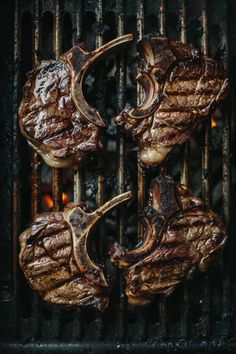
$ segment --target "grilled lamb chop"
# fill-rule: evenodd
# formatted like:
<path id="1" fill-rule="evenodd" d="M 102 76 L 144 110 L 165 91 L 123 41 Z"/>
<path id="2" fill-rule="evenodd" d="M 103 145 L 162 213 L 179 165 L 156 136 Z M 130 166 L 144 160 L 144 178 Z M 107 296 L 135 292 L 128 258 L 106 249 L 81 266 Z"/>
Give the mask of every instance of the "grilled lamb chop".
<path id="1" fill-rule="evenodd" d="M 53 60 L 41 61 L 28 75 L 28 79 L 24 87 L 22 100 L 19 110 L 19 119 L 21 132 L 27 139 L 29 143 L 43 158 L 46 163 L 52 167 L 78 167 L 81 163 L 89 154 L 103 150 L 102 128 L 106 126 L 99 113 L 85 101 L 82 89 L 85 78 L 92 65 L 105 54 L 110 52 L 114 49 L 119 49 L 124 44 L 132 40 L 132 35 L 125 35 L 114 40 L 106 44 L 93 52 L 88 52 L 83 45 L 75 46 L 66 53 L 61 56 L 59 60 Z"/>
<path id="2" fill-rule="evenodd" d="M 136 78 L 144 88 L 144 99 L 140 106 L 136 108 L 127 105 L 124 109 L 115 119 L 116 123 L 123 127 L 124 131 L 131 134 L 138 144 L 140 151 L 140 160 L 142 164 L 148 167 L 161 163 L 166 157 L 175 144 L 181 144 L 190 139 L 194 131 L 201 121 L 208 117 L 210 113 L 214 111 L 217 105 L 223 101 L 228 91 L 229 83 L 225 70 L 219 63 L 201 54 L 195 49 L 190 46 L 175 41 L 171 41 L 167 38 L 163 36 L 151 36 L 151 35 L 141 40 L 138 44 L 138 50 L 140 53 L 140 71 Z"/>
<path id="3" fill-rule="evenodd" d="M 88 212 L 83 203 L 69 203 L 65 208 L 63 212 L 54 212 L 37 214 L 31 226 L 20 235 L 20 243 L 21 249 L 19 257 L 21 267 L 31 287 L 35 290 L 40 293 L 43 299 L 51 303 L 67 306 L 92 306 L 104 311 L 108 304 L 108 299 L 109 287 L 102 268 L 96 265 L 91 259 L 88 253 L 88 244 L 90 234 L 94 226 L 105 213 L 116 206 L 130 198 L 131 194 L 129 191 L 114 198 L 93 212 Z"/>
<path id="4" fill-rule="evenodd" d="M 165 176 L 160 176 L 152 181 L 148 205 L 144 210 L 141 220 L 144 226 L 145 234 L 145 238 L 142 243 L 132 250 L 128 250 L 116 243 L 110 247 L 111 261 L 124 271 L 126 282 L 126 294 L 130 304 L 139 305 L 144 305 L 150 302 L 153 296 L 157 294 L 163 294 L 167 295 L 171 294 L 178 284 L 190 276 L 197 267 L 201 271 L 205 271 L 217 252 L 222 249 L 227 237 L 225 229 L 219 216 L 205 206 L 203 201 L 192 195 L 186 187 L 176 185 L 171 177 Z"/>

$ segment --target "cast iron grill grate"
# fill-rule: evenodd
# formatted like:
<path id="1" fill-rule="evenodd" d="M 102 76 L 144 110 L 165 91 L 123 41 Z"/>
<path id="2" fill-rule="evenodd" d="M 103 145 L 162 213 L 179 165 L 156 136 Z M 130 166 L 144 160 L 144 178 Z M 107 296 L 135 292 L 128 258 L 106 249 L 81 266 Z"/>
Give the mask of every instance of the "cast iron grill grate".
<path id="1" fill-rule="evenodd" d="M 233 351 L 236 347 L 235 321 L 236 283 L 234 268 L 234 251 L 236 244 L 231 234 L 226 251 L 205 274 L 197 274 L 193 280 L 180 287 L 169 298 L 159 297 L 148 307 L 135 309 L 127 305 L 122 291 L 123 285 L 122 277 L 111 266 L 106 256 L 107 245 L 115 240 L 135 244 L 143 231 L 138 228 L 134 210 L 141 211 L 144 205 L 150 179 L 159 174 L 159 168 L 144 172 L 138 161 L 134 143 L 118 131 L 110 119 L 106 155 L 79 171 L 50 169 L 45 166 L 38 155 L 30 150 L 19 132 L 17 111 L 26 74 L 39 59 L 57 58 L 74 43 L 85 42 L 88 48 L 92 49 L 117 36 L 132 32 L 139 38 L 150 32 L 166 33 L 170 38 L 193 44 L 228 67 L 232 81 L 232 98 L 234 94 L 234 72 L 232 63 L 236 54 L 234 17 L 236 13 L 234 1 L 214 0 L 145 0 L 62 0 L 14 0 L 1 5 L 1 39 L 3 54 L 0 62 L 2 95 L 0 108 L 1 120 L 0 188 L 3 207 L 0 212 L 2 234 L 0 238 L 0 300 L 1 314 L 0 321 L 2 353 L 52 353 L 169 352 L 204 353 Z M 58 210 L 62 209 L 64 196 L 71 200 L 85 200 L 93 207 L 128 189 L 132 189 L 136 197 L 129 205 L 114 213 L 101 225 L 95 251 L 97 259 L 107 265 L 113 286 L 110 309 L 104 314 L 99 314 L 92 310 L 62 310 L 44 303 L 30 290 L 18 266 L 18 236 L 38 211 L 51 209 Z M 182 149 L 177 147 L 164 167 L 178 181 L 190 186 L 194 193 L 203 197 L 207 203 L 222 215 L 229 229 L 233 229 L 234 221 L 230 222 L 231 207 L 230 201 L 235 192 L 235 173 L 231 182 L 231 162 L 235 163 L 231 145 L 231 134 L 235 130 L 234 117 L 234 101 L 230 98 L 224 106 L 216 112 L 211 122 L 206 123 L 197 132 L 191 142 Z M 91 73 L 86 83 L 86 93 L 89 101 L 109 118 L 121 110 L 126 101 L 142 100 L 142 89 L 135 84 L 136 60 L 135 48 L 131 48 L 128 52 L 110 58 Z"/>

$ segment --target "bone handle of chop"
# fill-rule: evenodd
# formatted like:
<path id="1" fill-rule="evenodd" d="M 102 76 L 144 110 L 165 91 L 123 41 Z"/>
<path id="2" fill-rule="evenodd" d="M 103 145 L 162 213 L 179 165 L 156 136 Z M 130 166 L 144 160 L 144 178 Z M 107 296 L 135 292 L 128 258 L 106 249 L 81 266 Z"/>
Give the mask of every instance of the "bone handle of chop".
<path id="1" fill-rule="evenodd" d="M 149 254 L 156 245 L 160 238 L 165 223 L 172 214 L 178 212 L 180 209 L 176 196 L 175 185 L 173 179 L 167 176 L 160 176 L 151 182 L 151 186 L 149 194 L 148 205 L 145 209 L 143 215 L 140 216 L 140 221 L 143 223 L 145 232 L 145 238 L 137 247 L 131 250 L 124 249 L 123 246 L 116 243 L 110 247 L 110 253 L 112 262 L 118 265 L 122 269 L 129 267 L 132 264 L 141 260 Z"/>
<path id="2" fill-rule="evenodd" d="M 87 213 L 79 207 L 74 208 L 73 210 L 67 213 L 65 217 L 71 228 L 72 232 L 73 254 L 77 265 L 80 271 L 88 280 L 97 285 L 104 287 L 108 287 L 107 281 L 106 281 L 103 270 L 95 264 L 89 256 L 88 247 L 89 238 L 91 231 L 93 227 L 103 215 L 113 208 L 131 198 L 131 192 L 127 192 L 117 196 L 100 207 L 95 211 L 91 213 Z"/>
<path id="3" fill-rule="evenodd" d="M 77 108 L 84 118 L 98 126 L 102 127 L 106 126 L 99 112 L 94 108 L 89 105 L 86 101 L 83 94 L 83 87 L 85 79 L 89 71 L 94 64 L 98 62 L 98 60 L 102 59 L 105 54 L 110 54 L 116 50 L 120 50 L 126 44 L 133 40 L 133 34 L 128 34 L 117 38 L 105 44 L 99 48 L 94 51 L 90 53 L 87 52 L 88 58 L 76 74 L 76 67 L 75 70 L 75 76 L 72 82 L 72 94 L 74 102 Z"/>

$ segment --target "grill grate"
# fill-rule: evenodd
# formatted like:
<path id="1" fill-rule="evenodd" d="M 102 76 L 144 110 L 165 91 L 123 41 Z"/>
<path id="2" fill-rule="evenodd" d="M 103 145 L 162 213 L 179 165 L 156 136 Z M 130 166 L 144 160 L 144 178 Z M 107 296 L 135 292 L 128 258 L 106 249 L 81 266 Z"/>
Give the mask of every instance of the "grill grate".
<path id="1" fill-rule="evenodd" d="M 235 320 L 236 288 L 233 254 L 236 244 L 232 237 L 224 254 L 206 274 L 195 276 L 194 280 L 177 289 L 170 298 L 159 297 L 148 307 L 135 309 L 128 305 L 123 294 L 124 281 L 120 273 L 113 269 L 104 256 L 109 242 L 116 240 L 135 244 L 142 236 L 142 227 L 135 218 L 135 204 L 120 207 L 99 229 L 100 236 L 96 246 L 98 259 L 106 264 L 112 276 L 113 290 L 110 309 L 104 314 L 98 314 L 92 310 L 83 309 L 65 311 L 46 304 L 30 290 L 20 271 L 18 263 L 18 236 L 37 212 L 43 210 L 42 195 L 45 174 L 50 181 L 50 190 L 55 211 L 63 209 L 62 194 L 65 180 L 71 176 L 69 187 L 74 201 L 87 200 L 92 206 L 100 205 L 111 196 L 132 188 L 137 197 L 138 212 L 143 209 L 150 180 L 160 172 L 158 168 L 146 172 L 140 165 L 133 143 L 110 123 L 106 155 L 84 169 L 75 171 L 48 169 L 38 155 L 30 150 L 19 132 L 17 112 L 26 72 L 40 59 L 57 58 L 74 43 L 83 40 L 90 49 L 101 46 L 103 42 L 133 31 L 138 39 L 148 32 L 159 32 L 177 40 L 192 42 L 204 52 L 222 61 L 230 69 L 232 80 L 232 98 L 235 80 L 232 65 L 236 52 L 235 38 L 236 30 L 233 23 L 236 7 L 233 1 L 215 0 L 181 0 L 177 1 L 157 0 L 115 0 L 54 0 L 12 0 L 2 6 L 1 16 L 9 15 L 9 24 L 3 21 L 1 37 L 5 53 L 0 65 L 3 82 L 0 86 L 4 93 L 0 110 L 2 122 L 2 144 L 0 164 L 5 167 L 0 173 L 0 182 L 5 208 L 0 212 L 3 234 L 0 240 L 1 271 L 0 278 L 0 332 L 2 336 L 2 353 L 48 353 L 139 352 L 221 352 L 232 351 L 236 346 Z M 222 214 L 229 228 L 234 226 L 234 220 L 230 223 L 231 197 L 235 192 L 235 175 L 231 181 L 231 162 L 235 162 L 230 145 L 232 133 L 235 129 L 233 99 L 229 99 L 222 109 L 222 127 L 217 127 L 217 137 L 207 121 L 192 140 L 182 148 L 177 147 L 162 169 L 173 175 L 178 180 L 191 187 L 195 194 L 201 194 L 208 204 Z M 99 109 L 111 117 L 122 109 L 126 100 L 142 101 L 142 88 L 135 86 L 135 55 L 132 47 L 129 53 L 120 53 L 111 58 L 106 69 L 94 70 L 91 75 L 95 80 L 95 88 L 90 92 L 87 86 L 87 95 Z M 104 72 L 111 70 L 115 79 Z M 4 29 L 7 24 L 9 33 Z"/>

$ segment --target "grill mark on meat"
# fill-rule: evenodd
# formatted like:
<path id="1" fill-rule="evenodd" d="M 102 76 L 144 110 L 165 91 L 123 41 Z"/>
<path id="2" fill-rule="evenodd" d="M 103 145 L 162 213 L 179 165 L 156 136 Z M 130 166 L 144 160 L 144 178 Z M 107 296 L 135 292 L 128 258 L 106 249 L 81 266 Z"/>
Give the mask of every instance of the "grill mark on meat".
<path id="1" fill-rule="evenodd" d="M 27 245 L 31 245 L 31 246 L 36 244 L 40 242 L 40 240 L 42 240 L 48 236 L 43 233 L 39 236 L 38 236 L 36 232 L 36 234 L 32 234 L 27 240 Z M 66 225 L 62 227 L 64 228 L 56 229 L 55 231 L 51 231 L 50 234 L 51 238 L 52 237 L 59 234 L 57 233 L 59 232 L 68 231 Z M 59 226 L 56 224 L 51 227 L 54 228 L 55 226 Z M 46 226 L 45 227 L 46 229 Z"/>
<path id="2" fill-rule="evenodd" d="M 184 92 L 174 91 L 166 91 L 166 94 L 169 96 L 184 97 L 188 97 L 190 95 L 199 95 L 200 97 L 203 96 L 207 96 L 205 97 L 212 95 L 212 90 L 205 90 L 204 88 L 201 90 L 189 90 Z M 202 106 L 197 106 L 200 107 Z"/>
<path id="3" fill-rule="evenodd" d="M 64 280 L 64 279 L 60 281 L 60 279 L 56 285 L 51 287 L 50 290 L 51 291 L 55 290 L 61 287 L 62 285 L 67 284 L 74 281 L 75 280 L 83 280 L 83 278 L 78 274 L 76 275 L 75 275 L 66 280 Z M 42 293 L 44 297 L 47 293 L 47 291 L 44 291 Z"/>
<path id="4" fill-rule="evenodd" d="M 227 238 L 227 234 L 220 218 L 214 212 L 207 208 L 203 201 L 191 195 L 186 187 L 175 185 L 173 179 L 168 176 L 160 176 L 152 181 L 148 204 L 141 217 L 141 222 L 145 222 L 146 228 L 144 229 L 145 239 L 133 250 L 128 250 L 116 243 L 110 247 L 110 251 L 111 261 L 123 271 L 126 282 L 126 287 L 125 291 L 130 304 L 139 305 L 144 305 L 150 302 L 154 295 L 161 293 L 167 295 L 173 292 L 177 285 L 189 277 L 197 267 L 201 271 L 205 271 L 216 255 L 223 247 Z M 162 227 L 155 228 L 155 224 L 159 221 Z"/>
<path id="5" fill-rule="evenodd" d="M 37 151 L 51 167 L 59 167 L 76 166 L 77 163 L 82 161 L 90 151 L 102 151 L 103 145 L 101 134 L 101 128 L 91 123 L 86 121 L 76 109 L 72 100 L 71 85 L 71 77 L 72 73 L 66 60 L 63 61 L 57 61 L 49 62 L 44 61 L 38 64 L 28 77 L 23 94 L 23 99 L 19 110 L 21 133 L 29 140 L 33 143 L 32 148 L 37 140 L 39 145 Z M 72 121 L 72 114 L 77 113 L 77 119 L 79 124 L 75 132 Z M 68 101 L 63 103 L 66 105 L 63 110 L 59 107 L 62 96 L 67 97 Z M 90 143 L 81 152 L 79 147 L 81 140 L 85 146 L 88 139 Z M 36 87 L 32 84 L 38 80 L 42 80 L 45 77 L 40 86 Z M 70 145 L 64 138 L 65 132 L 70 138 Z M 66 79 L 66 86 L 62 88 L 61 82 Z M 49 100 L 47 97 L 55 94 L 55 99 Z M 47 82 L 47 78 L 51 76 L 52 83 Z M 44 111 L 44 116 L 40 119 L 40 112 Z M 53 147 L 49 146 L 51 141 L 56 143 Z M 46 157 L 46 150 L 50 154 L 50 158 Z M 93 133 L 95 139 L 89 140 Z M 60 149 L 62 156 L 57 156 Z M 53 93 L 56 88 L 57 93 Z M 73 149 L 68 148 L 72 145 Z M 66 94 L 63 90 L 67 90 Z M 49 116 L 53 113 L 53 117 Z M 60 160 L 63 159 L 63 164 Z"/>
<path id="6" fill-rule="evenodd" d="M 177 112 L 176 108 L 160 108 L 160 110 L 158 110 L 158 114 L 161 113 L 175 113 L 179 114 L 177 113 L 182 112 L 189 113 L 189 111 L 184 108 L 179 107 Z"/>
<path id="7" fill-rule="evenodd" d="M 53 116 L 51 117 L 46 117 L 45 122 L 47 121 L 47 124 L 44 128 L 43 126 L 44 122 L 41 127 L 41 123 L 37 123 L 37 129 L 39 128 L 50 131 L 50 127 L 51 128 L 57 125 L 61 126 L 65 125 L 67 127 L 73 127 L 73 124 L 70 122 L 68 117 L 66 117 L 62 119 L 58 119 L 57 117 Z M 30 131 L 28 128 L 32 128 L 35 126 L 34 117 L 35 116 L 32 116 L 31 120 L 25 123 L 25 127 Z M 45 137 L 42 135 L 40 135 L 40 137 Z"/>
<path id="8" fill-rule="evenodd" d="M 82 162 L 96 152 L 100 152 L 104 150 L 103 128 L 107 125 L 102 119 L 98 111 L 87 103 L 83 94 L 83 83 L 90 68 L 98 59 L 108 52 L 119 48 L 133 40 L 131 33 L 117 38 L 109 42 L 92 52 L 88 52 L 84 46 L 75 45 L 67 52 L 60 56 L 59 60 L 54 60 L 42 61 L 36 65 L 34 69 L 27 75 L 27 80 L 23 89 L 23 97 L 19 109 L 19 118 L 20 128 L 22 133 L 28 141 L 30 146 L 39 154 L 49 166 L 58 168 L 71 167 L 79 168 Z M 52 115 L 54 120 L 52 124 Z"/>
<path id="9" fill-rule="evenodd" d="M 53 132 L 47 135 L 45 135 L 44 140 L 45 138 L 45 142 L 50 142 L 50 140 L 61 137 L 63 137 L 64 133 L 66 133 L 68 129 L 70 130 L 74 129 L 73 128 L 73 126 L 70 126 L 67 130 L 67 128 L 62 129 L 56 132 Z"/>
<path id="10" fill-rule="evenodd" d="M 108 301 L 109 285 L 105 277 L 103 268 L 96 265 L 91 259 L 88 253 L 88 243 L 91 230 L 101 217 L 108 211 L 131 197 L 131 192 L 126 192 L 114 198 L 98 208 L 96 211 L 90 213 L 83 203 L 70 203 L 65 207 L 63 212 L 56 212 L 40 214 L 36 215 L 30 228 L 24 231 L 20 236 L 20 244 L 21 248 L 19 259 L 21 267 L 31 287 L 41 295 L 45 301 L 66 306 L 93 306 L 102 311 L 108 306 Z"/>
<path id="11" fill-rule="evenodd" d="M 135 108 L 128 104 L 120 114 L 115 118 L 115 122 L 136 140 L 140 151 L 139 155 L 141 163 L 147 168 L 163 162 L 176 144 L 182 144 L 190 139 L 198 125 L 211 114 L 227 95 L 229 88 L 229 81 L 226 73 L 223 67 L 217 62 L 202 55 L 196 50 L 187 45 L 176 42 L 170 41 L 164 36 L 146 37 L 138 43 L 140 67 L 140 71 L 137 77 L 143 87 L 145 92 L 143 102 L 139 107 Z M 172 120 L 168 119 L 172 115 Z M 165 129 L 168 124 L 169 128 Z"/>

